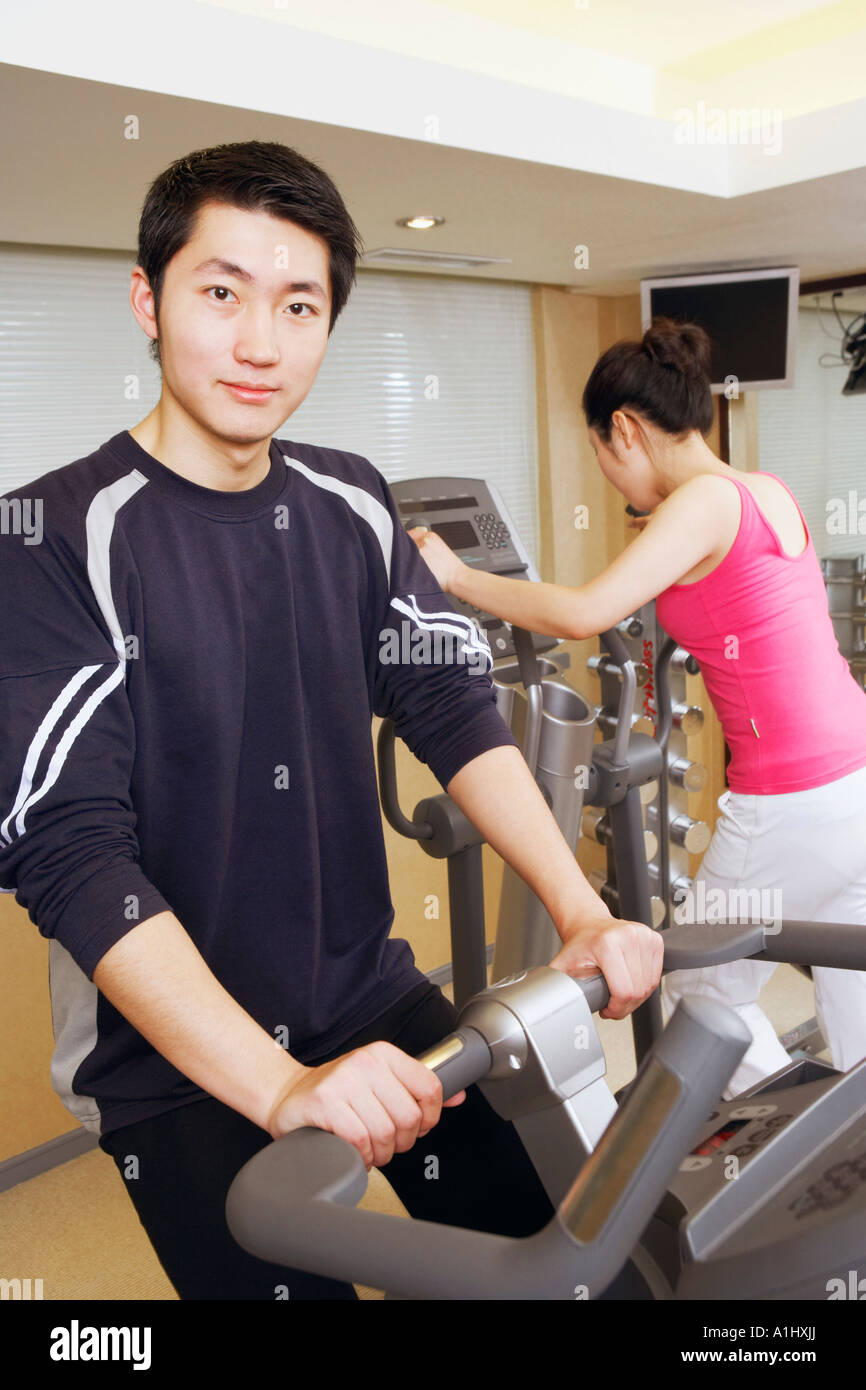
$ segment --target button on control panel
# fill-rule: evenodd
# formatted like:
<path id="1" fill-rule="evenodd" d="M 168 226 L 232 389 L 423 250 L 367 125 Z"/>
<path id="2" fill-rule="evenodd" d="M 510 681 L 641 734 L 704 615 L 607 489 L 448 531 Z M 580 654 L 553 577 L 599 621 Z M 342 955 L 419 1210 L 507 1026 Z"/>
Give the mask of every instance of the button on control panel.
<path id="1" fill-rule="evenodd" d="M 408 529 L 421 525 L 439 535 L 466 565 L 507 577 L 538 582 L 539 578 L 515 534 L 503 500 L 493 486 L 480 479 L 443 476 L 401 480 L 390 484 L 403 525 Z M 450 594 L 449 601 L 455 610 L 467 616 L 486 637 L 494 659 L 515 655 L 515 651 L 509 623 L 471 603 L 460 601 Z M 536 651 L 547 651 L 559 645 L 556 638 L 534 634 L 533 641 Z"/>

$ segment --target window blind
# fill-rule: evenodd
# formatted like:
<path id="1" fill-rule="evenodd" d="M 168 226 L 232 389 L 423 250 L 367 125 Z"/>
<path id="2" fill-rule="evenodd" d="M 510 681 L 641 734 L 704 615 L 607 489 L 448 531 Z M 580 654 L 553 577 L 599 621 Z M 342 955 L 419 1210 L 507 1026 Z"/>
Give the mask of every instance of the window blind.
<path id="1" fill-rule="evenodd" d="M 821 365 L 820 358 L 838 356 L 841 331 L 831 311 L 802 306 L 798 315 L 799 340 L 793 388 L 759 393 L 760 469 L 777 474 L 794 492 L 804 514 L 819 558 L 866 553 L 866 516 L 863 520 L 864 533 L 857 532 L 858 521 L 849 504 L 849 493 L 866 500 L 866 395 L 842 396 L 841 391 L 849 370 L 846 365 Z M 827 528 L 830 517 L 842 517 L 841 504 L 848 527 L 844 534 L 835 534 Z"/>
<path id="2" fill-rule="evenodd" d="M 325 358 L 309 396 L 276 433 L 291 439 L 349 450 L 367 456 L 389 481 L 432 474 L 476 476 L 499 486 L 532 559 L 537 563 L 537 462 L 534 363 L 529 285 L 508 282 L 360 269 L 357 283 L 330 339 Z M 128 304 L 131 253 L 10 244 L 0 244 L 0 382 L 4 403 L 0 428 L 0 494 L 89 453 L 110 436 L 142 419 L 159 399 L 159 375 Z"/>

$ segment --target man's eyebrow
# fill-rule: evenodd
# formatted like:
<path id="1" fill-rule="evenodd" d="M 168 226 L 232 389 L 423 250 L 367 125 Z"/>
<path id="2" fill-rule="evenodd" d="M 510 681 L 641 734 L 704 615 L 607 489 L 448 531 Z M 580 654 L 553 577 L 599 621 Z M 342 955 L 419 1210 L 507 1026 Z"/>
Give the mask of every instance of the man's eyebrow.
<path id="1" fill-rule="evenodd" d="M 218 272 L 251 283 L 255 283 L 255 276 L 238 264 L 222 258 L 214 257 L 203 262 L 196 267 L 193 273 L 208 271 Z M 284 292 L 295 293 L 307 293 L 327 300 L 327 295 L 320 283 L 314 280 L 287 282 L 282 288 Z"/>

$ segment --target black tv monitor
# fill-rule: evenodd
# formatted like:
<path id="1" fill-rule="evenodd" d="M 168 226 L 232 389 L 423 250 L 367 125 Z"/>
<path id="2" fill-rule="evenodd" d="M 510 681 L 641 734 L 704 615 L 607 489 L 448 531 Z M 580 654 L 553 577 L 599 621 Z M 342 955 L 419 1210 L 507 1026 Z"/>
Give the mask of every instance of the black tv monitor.
<path id="1" fill-rule="evenodd" d="M 662 316 L 699 323 L 709 334 L 713 347 L 711 370 L 712 391 L 716 394 L 745 390 L 782 388 L 794 385 L 799 291 L 799 267 L 778 268 L 647 279 L 641 281 L 641 308 L 644 332 L 654 317 Z"/>

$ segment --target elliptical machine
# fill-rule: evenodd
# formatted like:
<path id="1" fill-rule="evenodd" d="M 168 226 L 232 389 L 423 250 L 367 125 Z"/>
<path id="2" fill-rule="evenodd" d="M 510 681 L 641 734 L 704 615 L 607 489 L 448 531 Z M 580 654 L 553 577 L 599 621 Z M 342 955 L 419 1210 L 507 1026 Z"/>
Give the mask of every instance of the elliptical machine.
<path id="1" fill-rule="evenodd" d="M 355 1148 L 331 1134 L 302 1128 L 271 1143 L 248 1162 L 234 1180 L 225 1205 L 229 1228 L 242 1247 L 260 1258 L 383 1289 L 393 1296 L 429 1299 L 577 1299 L 599 1297 L 629 1261 L 643 1297 L 661 1299 L 827 1299 L 866 1266 L 866 1062 L 842 1075 L 825 1063 L 801 1060 L 729 1103 L 717 1100 L 749 1044 L 750 1032 L 731 1009 L 699 997 L 683 999 L 641 1065 L 621 1109 L 605 1085 L 603 1055 L 591 1017 L 610 997 L 602 977 L 578 981 L 548 967 L 538 967 L 490 987 L 463 1007 L 457 1030 L 419 1059 L 438 1073 L 446 1098 L 475 1081 L 500 1115 L 513 1120 L 557 1212 L 537 1235 L 519 1240 L 353 1209 L 366 1187 L 366 1170 Z M 785 922 L 777 933 L 761 927 L 673 927 L 665 935 L 665 969 L 691 968 L 751 955 L 777 960 L 807 959 L 841 968 L 863 967 L 863 928 L 846 924 Z"/>
<path id="2" fill-rule="evenodd" d="M 497 707 L 519 742 L 526 761 L 571 851 L 576 854 L 584 806 L 606 810 L 619 916 L 657 926 L 650 890 L 640 788 L 661 777 L 665 762 L 664 740 L 630 730 L 637 679 L 635 666 L 617 629 L 601 634 L 608 669 L 622 678 L 615 737 L 599 744 L 593 741 L 598 711 L 560 677 L 569 660 L 567 653 L 549 655 L 560 639 L 539 637 L 453 598 L 453 606 L 472 621 L 489 640 L 498 663 L 492 672 Z M 447 858 L 454 1000 L 458 1008 L 488 983 L 481 853 L 482 837 L 446 792 L 420 801 L 409 819 L 400 807 L 397 788 L 393 722 L 383 720 L 377 742 L 380 800 L 387 823 L 434 858 Z M 478 479 L 443 477 L 400 481 L 390 486 L 406 526 L 425 525 L 438 532 L 468 564 L 527 581 L 540 580 L 497 488 Z M 492 968 L 493 979 L 548 962 L 560 948 L 558 933 L 543 904 L 507 863 L 504 867 Z M 664 1026 L 659 991 L 631 1015 L 637 1057 L 640 1061 Z"/>
<path id="3" fill-rule="evenodd" d="M 601 679 L 605 716 L 561 677 L 569 662 L 568 654 L 552 652 L 559 640 L 526 632 L 453 597 L 451 604 L 488 637 L 497 662 L 492 673 L 498 709 L 519 742 L 526 761 L 570 849 L 576 854 L 582 822 L 607 849 L 608 873 L 600 894 L 615 915 L 665 930 L 671 922 L 678 884 L 689 884 L 672 873 L 668 828 L 693 853 L 706 846 L 708 826 L 670 813 L 668 752 L 674 721 L 670 676 L 672 666 L 695 673 L 698 665 L 668 637 L 645 679 L 653 679 L 658 722 L 652 735 L 632 728 L 639 669 L 624 640 L 641 634 L 641 620 L 636 616 L 599 635 L 603 653 L 589 663 Z M 486 986 L 488 977 L 481 852 L 482 836 L 445 792 L 420 801 L 410 820 L 399 807 L 392 722 L 385 720 L 378 737 L 380 799 L 385 817 L 396 832 L 417 840 L 426 854 L 448 861 L 454 1003 L 458 1006 Z M 468 565 L 532 582 L 539 578 L 496 487 L 478 479 L 439 477 L 400 481 L 390 486 L 406 526 L 423 524 L 440 533 Z M 552 960 L 561 941 L 545 906 L 508 864 L 504 865 L 491 977 L 496 979 Z M 664 1026 L 660 990 L 631 1015 L 636 1060 L 641 1060 Z M 643 828 L 642 793 L 658 783 L 655 832 Z M 592 742 L 596 723 L 614 734 L 603 743 Z M 802 1046 L 805 1027 L 783 1041 L 790 1049 Z M 648 862 L 658 848 L 657 882 L 653 890 Z M 680 774 L 702 770 L 681 760 Z"/>

